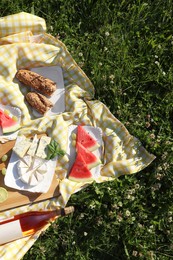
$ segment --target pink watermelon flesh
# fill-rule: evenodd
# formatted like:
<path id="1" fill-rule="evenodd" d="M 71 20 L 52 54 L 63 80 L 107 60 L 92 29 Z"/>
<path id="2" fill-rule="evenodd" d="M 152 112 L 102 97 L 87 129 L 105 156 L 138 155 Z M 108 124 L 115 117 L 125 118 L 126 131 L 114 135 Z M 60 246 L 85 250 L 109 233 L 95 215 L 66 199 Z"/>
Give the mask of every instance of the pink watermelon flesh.
<path id="1" fill-rule="evenodd" d="M 92 151 L 96 150 L 99 146 L 98 142 L 86 131 L 82 125 L 79 125 L 77 129 L 77 142 L 81 144 L 90 151 Z"/>
<path id="2" fill-rule="evenodd" d="M 17 122 L 12 118 L 6 114 L 4 114 L 4 113 L 1 109 L 0 112 L 0 125 L 2 129 L 3 134 L 4 134 L 8 133 L 13 132 L 19 129 L 19 123 Z"/>
<path id="3" fill-rule="evenodd" d="M 93 177 L 83 158 L 80 154 L 77 154 L 76 160 L 75 161 L 73 165 L 69 174 L 69 179 L 73 181 L 80 182 L 84 182 L 93 180 Z"/>
<path id="4" fill-rule="evenodd" d="M 78 142 L 76 143 L 76 147 L 77 153 L 78 153 L 82 156 L 89 169 L 93 169 L 91 168 L 95 167 L 101 163 L 99 159 L 98 160 L 97 156 L 87 149 L 82 145 Z"/>

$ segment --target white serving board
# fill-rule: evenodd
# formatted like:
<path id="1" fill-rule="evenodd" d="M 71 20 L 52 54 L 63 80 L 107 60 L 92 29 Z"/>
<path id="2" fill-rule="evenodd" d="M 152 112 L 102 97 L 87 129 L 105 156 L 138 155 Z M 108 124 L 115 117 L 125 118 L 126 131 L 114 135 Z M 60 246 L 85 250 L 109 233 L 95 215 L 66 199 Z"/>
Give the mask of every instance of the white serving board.
<path id="1" fill-rule="evenodd" d="M 73 139 L 72 138 L 72 134 L 75 133 L 76 135 L 77 131 L 77 125 L 70 125 L 68 131 L 68 140 L 67 155 L 69 158 L 69 164 L 68 175 L 72 166 L 75 161 L 76 155 L 76 150 L 74 146 L 72 144 Z M 102 156 L 102 131 L 99 127 L 89 126 L 85 125 L 87 126 L 83 126 L 85 130 L 89 132 L 90 135 L 97 141 L 100 146 L 99 148 L 92 152 L 101 160 Z M 101 164 L 98 165 L 90 170 L 94 178 L 95 179 L 99 177 L 100 176 L 100 172 Z"/>
<path id="2" fill-rule="evenodd" d="M 19 190 L 28 191 L 30 192 L 45 193 L 49 190 L 50 187 L 54 176 L 56 165 L 57 158 L 56 157 L 52 160 L 50 160 L 46 162 L 48 171 L 44 174 L 44 178 L 43 181 L 42 181 L 35 186 L 31 186 L 21 181 L 18 174 L 17 165 L 20 159 L 16 154 L 14 151 L 13 151 L 9 162 L 4 180 L 5 185 L 12 188 Z M 20 142 L 20 138 L 19 136 L 16 140 L 17 143 Z"/>
<path id="3" fill-rule="evenodd" d="M 49 116 L 61 113 L 65 111 L 65 92 L 64 81 L 63 77 L 62 68 L 59 66 L 48 66 L 46 67 L 41 67 L 31 68 L 31 71 L 50 79 L 56 83 L 57 87 L 56 91 L 55 91 L 51 97 L 46 97 L 53 103 L 53 107 L 44 115 Z M 37 117 L 43 117 L 43 115 L 39 113 L 34 109 L 33 110 L 33 114 Z M 32 91 L 35 91 L 33 88 Z"/>

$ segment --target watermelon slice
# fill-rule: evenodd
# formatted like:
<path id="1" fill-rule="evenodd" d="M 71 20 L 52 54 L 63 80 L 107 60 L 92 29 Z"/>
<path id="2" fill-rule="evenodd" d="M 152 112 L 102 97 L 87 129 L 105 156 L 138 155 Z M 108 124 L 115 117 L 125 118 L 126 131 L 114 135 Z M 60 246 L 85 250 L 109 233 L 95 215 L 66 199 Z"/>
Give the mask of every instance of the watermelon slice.
<path id="1" fill-rule="evenodd" d="M 75 161 L 73 165 L 69 174 L 69 179 L 73 181 L 80 182 L 85 182 L 93 180 L 93 178 L 92 174 L 89 169 L 82 156 L 80 155 L 82 154 L 77 154 L 76 160 Z"/>
<path id="2" fill-rule="evenodd" d="M 15 120 L 11 117 L 5 113 L 4 112 L 4 111 L 0 109 L 0 125 L 2 129 L 3 134 L 7 134 L 8 133 L 13 132 L 19 129 L 20 125 L 18 122 L 18 121 Z"/>
<path id="3" fill-rule="evenodd" d="M 95 167 L 101 163 L 99 159 L 98 159 L 96 155 L 87 149 L 82 145 L 80 144 L 82 143 L 77 142 L 76 147 L 77 153 L 81 155 L 83 158 L 89 169 L 93 169 L 91 168 Z"/>
<path id="4" fill-rule="evenodd" d="M 81 144 L 90 151 L 94 151 L 95 150 L 100 146 L 96 140 L 86 131 L 82 125 L 79 125 L 77 128 L 77 142 Z"/>

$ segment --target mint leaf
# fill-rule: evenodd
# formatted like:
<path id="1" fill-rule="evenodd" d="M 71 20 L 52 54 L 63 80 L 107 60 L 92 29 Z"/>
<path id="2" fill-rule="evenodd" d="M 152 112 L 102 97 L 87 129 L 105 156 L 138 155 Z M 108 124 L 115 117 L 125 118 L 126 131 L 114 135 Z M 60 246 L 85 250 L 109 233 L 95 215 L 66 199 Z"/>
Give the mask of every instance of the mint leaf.
<path id="1" fill-rule="evenodd" d="M 59 156 L 63 156 L 65 155 L 65 151 L 61 149 L 59 143 L 58 144 L 55 140 L 51 140 L 50 144 L 48 145 L 47 146 L 47 155 L 46 159 L 49 160 L 54 158 L 58 155 Z"/>

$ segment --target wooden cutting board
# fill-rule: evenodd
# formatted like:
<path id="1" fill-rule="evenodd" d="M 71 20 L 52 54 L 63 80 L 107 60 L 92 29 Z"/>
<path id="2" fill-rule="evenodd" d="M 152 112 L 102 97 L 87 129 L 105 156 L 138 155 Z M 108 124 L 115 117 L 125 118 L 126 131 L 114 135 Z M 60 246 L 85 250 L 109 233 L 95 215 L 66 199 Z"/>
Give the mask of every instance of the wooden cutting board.
<path id="1" fill-rule="evenodd" d="M 2 203 L 0 203 L 0 212 L 13 208 L 18 207 L 24 205 L 30 204 L 45 200 L 50 198 L 59 196 L 60 195 L 59 190 L 59 182 L 56 178 L 56 176 L 54 173 L 54 177 L 51 185 L 47 193 L 34 193 L 26 191 L 22 191 L 18 190 L 8 187 L 4 184 L 4 177 L 1 173 L 1 169 L 4 167 L 7 167 L 12 151 L 12 149 L 15 143 L 15 140 L 11 141 L 9 141 L 4 144 L 0 144 L 0 158 L 5 154 L 8 154 L 8 160 L 4 163 L 3 164 L 0 159 L 0 163 L 0 187 L 4 187 L 8 192 L 8 199 Z"/>

